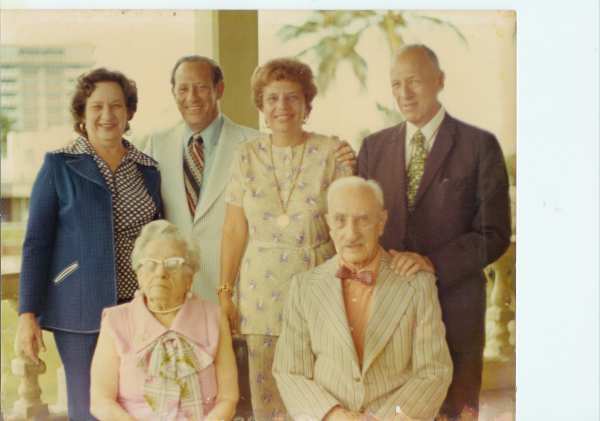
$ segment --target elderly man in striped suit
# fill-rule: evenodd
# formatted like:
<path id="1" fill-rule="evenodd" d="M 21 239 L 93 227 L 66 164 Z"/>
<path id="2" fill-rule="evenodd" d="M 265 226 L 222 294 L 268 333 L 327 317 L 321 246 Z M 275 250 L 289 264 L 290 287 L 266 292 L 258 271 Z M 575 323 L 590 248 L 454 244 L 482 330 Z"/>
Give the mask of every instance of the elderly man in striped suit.
<path id="1" fill-rule="evenodd" d="M 280 337 L 277 346 L 273 372 L 286 407 L 294 419 L 339 420 L 393 420 L 434 419 L 444 399 L 452 376 L 452 365 L 446 341 L 434 276 L 423 271 L 409 276 L 397 274 L 391 265 L 391 257 L 377 244 L 388 218 L 383 206 L 383 194 L 377 182 L 356 177 L 346 177 L 333 182 L 328 192 L 328 208 L 327 221 L 338 254 L 323 264 L 292 279 Z"/>

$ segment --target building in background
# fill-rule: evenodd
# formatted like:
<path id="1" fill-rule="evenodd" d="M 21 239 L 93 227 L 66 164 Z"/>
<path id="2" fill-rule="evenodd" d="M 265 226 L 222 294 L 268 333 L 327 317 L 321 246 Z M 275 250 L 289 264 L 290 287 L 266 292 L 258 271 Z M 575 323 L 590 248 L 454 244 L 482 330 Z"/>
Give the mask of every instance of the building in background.
<path id="1" fill-rule="evenodd" d="M 75 81 L 78 76 L 93 65 L 94 46 L 89 45 L 53 46 L 2 45 L 0 49 L 0 112 L 13 121 L 12 129 L 16 131 L 36 131 L 70 123 L 69 104 Z"/>
<path id="2" fill-rule="evenodd" d="M 3 119 L 2 142 L 1 202 L 0 207 L 2 222 L 11 222 L 22 223 L 26 220 L 29 194 L 36 173 L 35 168 L 39 168 L 44 152 L 50 149 L 46 139 L 56 139 L 50 133 L 63 132 L 68 136 L 71 119 L 69 108 L 76 78 L 94 64 L 94 46 L 85 44 L 81 45 L 53 46 L 0 45 L 0 113 Z M 63 143 L 68 139 L 63 137 Z"/>

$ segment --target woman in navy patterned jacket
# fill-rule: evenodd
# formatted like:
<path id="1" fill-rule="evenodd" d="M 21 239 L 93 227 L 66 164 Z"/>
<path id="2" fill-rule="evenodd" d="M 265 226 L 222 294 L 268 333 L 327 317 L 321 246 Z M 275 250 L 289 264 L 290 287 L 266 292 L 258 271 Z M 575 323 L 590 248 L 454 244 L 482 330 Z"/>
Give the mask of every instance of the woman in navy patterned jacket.
<path id="1" fill-rule="evenodd" d="M 47 154 L 32 190 L 28 224 L 24 243 L 19 296 L 19 321 L 17 335 L 17 345 L 22 354 L 37 362 L 39 349 L 44 349 L 41 328 L 52 331 L 65 369 L 70 420 L 94 420 L 89 411 L 90 365 L 98 334 L 102 309 L 131 299 L 138 285 L 129 260 L 134 242 L 144 224 L 161 217 L 160 178 L 156 162 L 122 138 L 137 108 L 137 90 L 134 82 L 121 73 L 100 68 L 80 76 L 71 105 L 71 111 L 79 137 L 67 147 Z"/>

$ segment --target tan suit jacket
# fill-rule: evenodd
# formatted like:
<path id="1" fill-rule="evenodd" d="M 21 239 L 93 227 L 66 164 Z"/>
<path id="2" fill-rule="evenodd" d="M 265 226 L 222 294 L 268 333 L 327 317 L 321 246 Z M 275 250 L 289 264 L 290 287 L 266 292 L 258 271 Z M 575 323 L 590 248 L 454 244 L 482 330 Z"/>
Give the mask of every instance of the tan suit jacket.
<path id="1" fill-rule="evenodd" d="M 365 333 L 364 358 L 361 365 L 358 359 L 348 325 L 342 296 L 341 281 L 334 276 L 339 265 L 336 256 L 314 269 L 293 277 L 284 315 L 282 332 L 277 344 L 273 371 L 280 393 L 289 412 L 294 418 L 322 419 L 334 406 L 340 405 L 350 410 L 373 414 L 381 419 L 434 418 L 445 397 L 452 375 L 452 365 L 446 341 L 434 276 L 422 272 L 408 278 L 395 274 L 389 266 L 389 256 L 382 259 L 372 301 L 372 310 Z"/>
<path id="2" fill-rule="evenodd" d="M 251 128 L 238 125 L 225 116 L 224 121 L 215 152 L 210 174 L 204 174 L 200 197 L 193 220 L 189 211 L 186 199 L 183 170 L 183 153 L 182 140 L 186 127 L 183 121 L 171 128 L 150 136 L 147 141 L 144 151 L 158 162 L 162 180 L 161 187 L 165 218 L 176 225 L 184 235 L 188 235 L 200 254 L 200 267 L 194 279 L 193 290 L 202 297 L 216 303 L 217 302 L 216 289 L 219 283 L 220 245 L 225 208 L 224 191 L 230 179 L 230 170 L 235 150 L 239 144 L 258 136 L 259 132 Z"/>

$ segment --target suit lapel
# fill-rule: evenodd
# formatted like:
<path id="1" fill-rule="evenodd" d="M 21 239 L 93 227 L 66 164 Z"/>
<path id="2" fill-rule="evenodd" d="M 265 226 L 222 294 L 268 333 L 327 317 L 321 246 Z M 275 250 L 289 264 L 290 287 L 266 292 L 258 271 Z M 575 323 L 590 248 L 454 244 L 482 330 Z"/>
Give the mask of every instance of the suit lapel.
<path id="1" fill-rule="evenodd" d="M 389 140 L 394 143 L 393 149 L 390 154 L 390 159 L 393 159 L 393 164 L 386 166 L 392 179 L 392 185 L 398 186 L 394 190 L 396 196 L 393 203 L 397 203 L 399 209 L 407 209 L 406 184 L 406 149 L 405 145 L 406 131 L 406 122 L 399 124 L 398 130 L 393 131 L 398 137 L 393 137 Z"/>
<path id="2" fill-rule="evenodd" d="M 79 155 L 71 159 L 66 160 L 66 164 L 77 174 L 93 183 L 98 185 L 106 191 L 110 191 L 106 183 L 106 182 L 93 158 L 89 155 Z"/>
<path id="3" fill-rule="evenodd" d="M 337 342 L 341 344 L 352 356 L 352 360 L 358 371 L 360 367 L 357 354 L 350 332 L 345 308 L 343 298 L 341 283 L 340 279 L 335 276 L 338 266 L 337 257 L 333 256 L 323 267 L 324 272 L 322 276 L 322 282 L 317 283 L 319 287 L 317 300 L 321 303 L 324 315 L 323 322 L 325 325 L 322 334 L 333 336 Z M 325 328 L 329 324 L 329 329 Z"/>
<path id="4" fill-rule="evenodd" d="M 424 194 L 452 148 L 454 141 L 454 126 L 453 119 L 446 113 L 441 125 L 434 144 L 431 151 L 427 157 L 423 176 L 420 183 L 415 199 L 415 206 L 417 205 L 420 199 Z"/>
<path id="5" fill-rule="evenodd" d="M 194 223 L 196 223 L 210 208 L 225 188 L 229 181 L 231 162 L 240 137 L 237 128 L 227 117 L 224 117 L 224 122 L 215 152 L 214 160 L 211 166 L 211 172 L 203 179 L 199 202 L 195 212 Z"/>
<path id="6" fill-rule="evenodd" d="M 381 260 L 379 273 L 374 293 L 372 308 L 372 313 L 369 319 L 365 335 L 365 341 L 362 372 L 366 373 L 370 366 L 390 339 L 398 324 L 412 300 L 413 294 L 413 290 L 405 280 L 394 273 L 389 265 L 389 256 L 383 255 Z"/>
<path id="7" fill-rule="evenodd" d="M 162 217 L 163 216 L 162 201 L 160 196 L 160 192 L 158 188 L 160 184 L 160 175 L 158 171 L 153 167 L 149 167 L 144 165 L 138 164 L 138 168 L 143 176 L 145 186 L 147 191 L 150 195 L 155 205 L 158 210 L 158 214 Z"/>
<path id="8" fill-rule="evenodd" d="M 191 232 L 191 226 L 192 219 L 187 206 L 187 202 L 185 190 L 183 168 L 183 151 L 182 140 L 186 127 L 184 123 L 180 123 L 160 142 L 156 142 L 159 148 L 156 152 L 159 162 L 159 168 L 161 172 L 161 189 L 165 207 L 170 207 L 166 216 L 170 219 L 177 222 L 180 227 L 189 226 L 190 228 L 185 230 L 185 232 Z"/>

